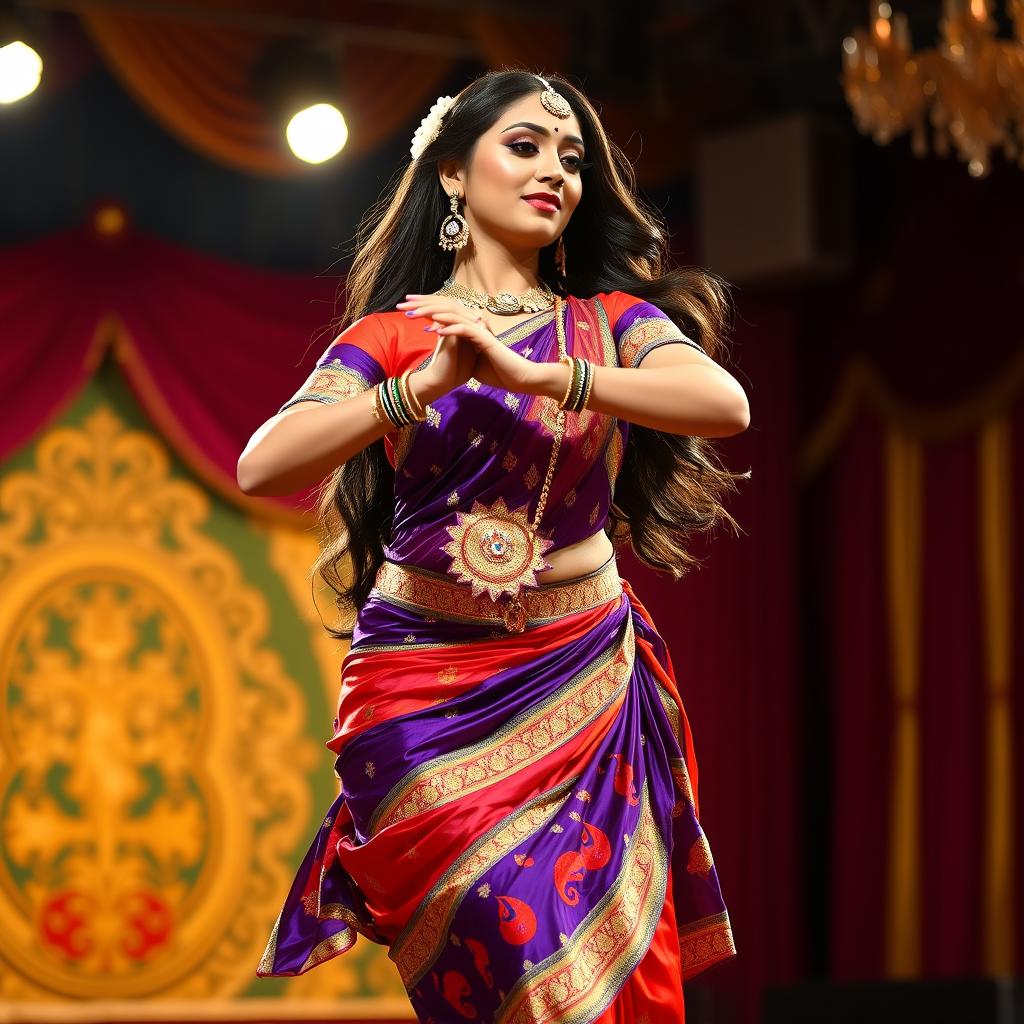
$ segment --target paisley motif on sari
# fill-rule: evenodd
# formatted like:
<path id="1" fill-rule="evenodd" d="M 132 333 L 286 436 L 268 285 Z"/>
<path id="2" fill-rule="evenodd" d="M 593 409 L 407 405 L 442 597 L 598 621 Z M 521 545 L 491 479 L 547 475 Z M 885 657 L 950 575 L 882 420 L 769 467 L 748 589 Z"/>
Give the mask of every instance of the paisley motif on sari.
<path id="1" fill-rule="evenodd" d="M 540 585 L 539 613 L 517 634 L 479 612 L 452 572 L 448 528 L 476 502 L 534 506 L 554 436 L 555 401 L 470 381 L 430 405 L 427 420 L 387 435 L 385 445 L 395 472 L 395 513 L 376 587 L 357 615 L 350 649 L 342 661 L 339 703 L 330 741 L 341 789 L 301 864 L 256 973 L 261 976 L 296 976 L 352 947 L 358 934 L 388 947 L 420 1021 L 611 1024 L 650 1001 L 652 1022 L 683 1022 L 683 982 L 737 954 L 709 842 L 699 822 L 697 761 L 685 709 L 666 644 L 629 584 L 619 576 L 615 556 L 587 576 Z M 630 425 L 592 410 L 570 415 L 540 529 L 556 550 L 604 529 Z M 654 346 L 692 343 L 658 308 L 620 291 L 565 303 L 567 349 L 603 366 L 636 366 Z M 428 362 L 434 338 L 400 313 L 379 313 L 352 326 L 322 356 L 316 370 L 341 373 L 352 389 Z M 527 359 L 557 361 L 553 312 L 539 314 L 498 336 Z M 340 401 L 345 388 L 312 378 L 300 393 Z"/>

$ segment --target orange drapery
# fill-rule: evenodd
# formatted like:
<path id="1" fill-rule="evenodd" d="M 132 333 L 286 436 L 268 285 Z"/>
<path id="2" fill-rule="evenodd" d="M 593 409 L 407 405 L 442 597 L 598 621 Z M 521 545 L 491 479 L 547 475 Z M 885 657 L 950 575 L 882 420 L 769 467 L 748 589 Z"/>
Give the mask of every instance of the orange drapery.
<path id="1" fill-rule="evenodd" d="M 108 66 L 123 85 L 170 133 L 211 159 L 244 172 L 284 177 L 308 173 L 308 168 L 288 152 L 279 129 L 253 95 L 249 77 L 271 36 L 230 23 L 186 21 L 100 8 L 82 12 L 80 16 Z M 350 136 L 345 152 L 348 158 L 363 156 L 389 140 L 422 108 L 426 113 L 443 78 L 450 70 L 450 58 L 431 54 L 394 52 L 346 44 L 343 54 L 343 83 Z M 395 14 L 391 27 L 414 31 L 427 21 L 425 11 Z M 207 6 L 229 12 L 231 3 L 221 2 Z"/>
<path id="2" fill-rule="evenodd" d="M 386 35 L 378 42 L 338 41 L 339 78 L 350 134 L 343 156 L 347 159 L 362 157 L 419 123 L 454 70 L 459 55 L 471 54 L 489 68 L 523 66 L 544 73 L 566 70 L 571 55 L 571 31 L 555 20 L 541 24 L 525 16 L 469 12 L 440 21 L 436 11 L 388 6 L 385 11 L 359 10 L 357 25 L 351 12 L 314 0 L 298 0 L 285 6 L 274 0 L 211 0 L 199 15 L 187 5 L 180 13 L 131 12 L 123 8 L 94 6 L 78 14 L 107 66 L 123 86 L 169 133 L 210 159 L 245 173 L 282 177 L 305 175 L 310 169 L 288 151 L 281 133 L 251 90 L 251 75 L 268 42 L 289 30 L 274 17 L 283 16 L 296 26 L 306 19 L 327 31 L 334 22 L 342 40 L 346 30 L 379 28 L 391 33 L 427 36 L 440 41 L 436 49 L 387 48 Z M 606 130 L 637 162 L 637 180 L 644 185 L 668 182 L 686 168 L 690 154 L 679 120 L 689 107 L 673 103 L 656 112 L 644 96 L 634 102 L 595 98 Z"/>

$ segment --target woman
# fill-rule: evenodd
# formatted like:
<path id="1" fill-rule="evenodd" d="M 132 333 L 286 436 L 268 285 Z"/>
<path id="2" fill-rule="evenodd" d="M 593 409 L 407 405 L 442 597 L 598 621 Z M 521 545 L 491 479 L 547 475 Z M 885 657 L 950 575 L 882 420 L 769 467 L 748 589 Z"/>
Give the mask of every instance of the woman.
<path id="1" fill-rule="evenodd" d="M 239 484 L 251 494 L 290 493 L 330 474 L 320 507 L 325 542 L 316 569 L 357 613 L 346 658 L 331 748 L 342 788 L 298 871 L 257 972 L 261 976 L 295 976 L 349 949 L 360 935 L 389 947 L 420 1021 L 684 1022 L 683 981 L 736 954 L 729 919 L 698 813 L 696 758 L 669 653 L 645 609 L 617 570 L 612 539 L 628 540 L 642 561 L 680 576 L 693 560 L 681 546 L 688 532 L 731 519 L 717 500 L 737 478 L 714 464 L 705 438 L 742 432 L 750 415 L 742 387 L 712 359 L 725 323 L 726 291 L 711 274 L 664 270 L 667 244 L 658 219 L 635 198 L 631 166 L 605 135 L 591 103 L 569 83 L 518 70 L 489 73 L 435 104 L 413 139 L 411 164 L 358 234 L 343 330 L 328 347 L 304 385 L 254 436 L 238 463 Z M 342 558 L 352 561 L 351 583 L 340 576 Z"/>

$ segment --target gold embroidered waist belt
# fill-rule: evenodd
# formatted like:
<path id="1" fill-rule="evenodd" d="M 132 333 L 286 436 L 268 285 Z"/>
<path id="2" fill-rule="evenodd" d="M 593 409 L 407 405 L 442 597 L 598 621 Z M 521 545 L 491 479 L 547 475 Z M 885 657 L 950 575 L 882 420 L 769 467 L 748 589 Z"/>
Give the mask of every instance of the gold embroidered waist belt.
<path id="1" fill-rule="evenodd" d="M 623 589 L 614 553 L 601 567 L 585 575 L 524 589 L 511 604 L 494 602 L 486 593 L 474 597 L 470 587 L 453 581 L 449 576 L 385 560 L 378 570 L 373 591 L 400 606 L 421 613 L 426 617 L 483 624 L 503 624 L 509 632 L 520 632 L 528 625 L 539 625 L 570 613 L 596 607 L 621 594 Z"/>

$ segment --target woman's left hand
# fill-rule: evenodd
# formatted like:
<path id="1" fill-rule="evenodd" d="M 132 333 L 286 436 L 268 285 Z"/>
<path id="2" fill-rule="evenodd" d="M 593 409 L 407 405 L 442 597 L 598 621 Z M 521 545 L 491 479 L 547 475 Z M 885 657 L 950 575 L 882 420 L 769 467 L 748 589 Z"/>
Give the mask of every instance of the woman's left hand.
<path id="1" fill-rule="evenodd" d="M 417 316 L 430 317 L 433 322 L 430 326 L 435 333 L 442 335 L 454 334 L 466 339 L 478 353 L 473 375 L 480 383 L 520 393 L 532 393 L 538 384 L 539 366 L 500 342 L 490 329 L 479 311 L 465 306 L 456 299 L 444 296 L 410 294 L 406 297 L 406 301 L 398 304 L 398 308 L 413 310 Z"/>

